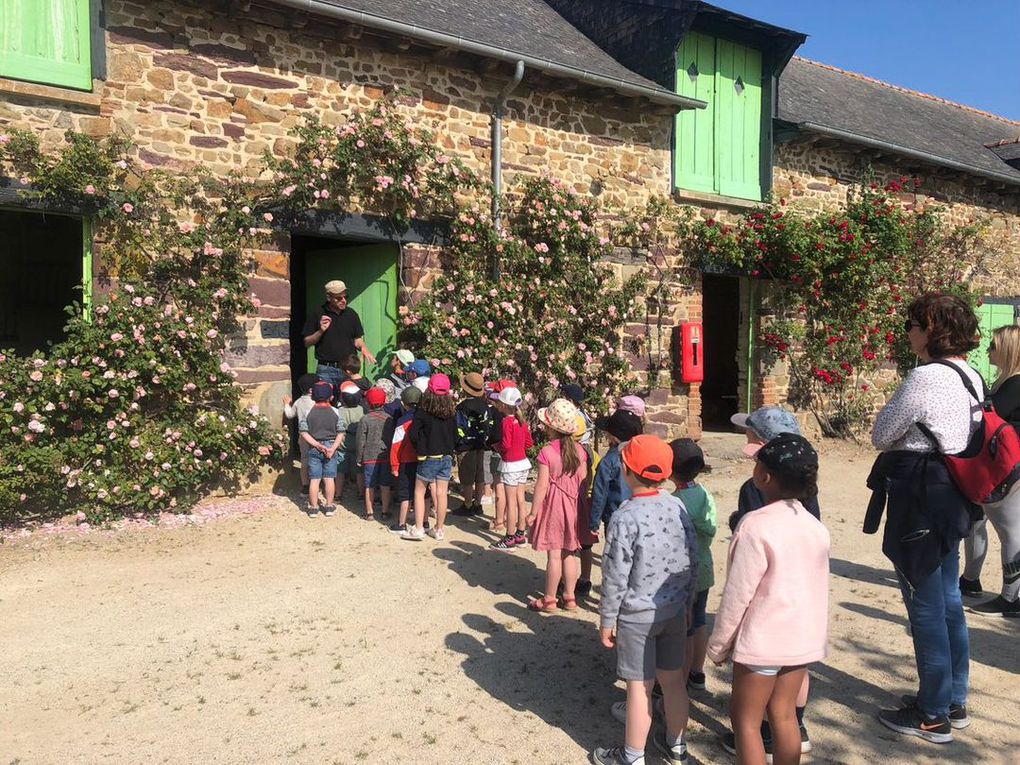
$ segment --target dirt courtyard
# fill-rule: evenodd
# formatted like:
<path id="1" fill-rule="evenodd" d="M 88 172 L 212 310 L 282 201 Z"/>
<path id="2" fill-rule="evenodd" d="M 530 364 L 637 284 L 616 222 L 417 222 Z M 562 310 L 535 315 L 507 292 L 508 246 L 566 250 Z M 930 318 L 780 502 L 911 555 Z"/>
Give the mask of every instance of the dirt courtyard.
<path id="1" fill-rule="evenodd" d="M 592 747 L 622 743 L 623 728 L 610 717 L 609 704 L 624 697 L 614 675 L 614 657 L 596 641 L 597 595 L 580 611 L 547 616 L 528 612 L 525 599 L 541 587 L 543 560 L 534 552 L 498 553 L 485 549 L 492 538 L 479 520 L 454 520 L 444 543 L 400 541 L 381 524 L 342 510 L 333 518 L 306 518 L 286 496 L 261 499 L 265 510 L 192 527 L 25 537 L 0 544 L 0 763 L 582 763 Z M 915 674 L 902 601 L 877 537 L 859 531 L 868 496 L 863 484 L 873 455 L 864 449 L 840 445 L 824 447 L 820 485 L 823 518 L 832 533 L 830 659 L 812 669 L 813 689 L 806 720 L 815 746 L 804 762 L 853 763 L 1015 762 L 1020 739 L 1018 623 L 971 616 L 971 726 L 945 747 L 899 736 L 878 725 L 874 713 L 915 689 Z M 729 669 L 708 668 L 708 691 L 694 695 L 688 742 L 692 763 L 732 763 L 717 741 L 727 721 Z M 717 498 L 723 527 L 750 465 L 737 456 L 742 437 L 708 434 L 703 443 L 714 470 L 704 482 Z M 729 532 L 722 527 L 713 547 L 719 584 L 709 597 L 710 614 L 719 603 Z M 983 578 L 986 589 L 999 586 L 995 535 Z"/>

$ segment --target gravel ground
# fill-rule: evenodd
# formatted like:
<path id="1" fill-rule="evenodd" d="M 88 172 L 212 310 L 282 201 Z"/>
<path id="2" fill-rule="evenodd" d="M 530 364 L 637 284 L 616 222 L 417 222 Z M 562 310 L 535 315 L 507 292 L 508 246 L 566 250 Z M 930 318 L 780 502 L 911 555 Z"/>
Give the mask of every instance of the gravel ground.
<path id="1" fill-rule="evenodd" d="M 532 551 L 498 554 L 485 550 L 491 536 L 479 520 L 455 521 L 443 543 L 400 541 L 379 522 L 361 519 L 356 501 L 334 518 L 306 518 L 288 496 L 208 502 L 195 523 L 81 532 L 69 525 L 54 532 L 8 537 L 0 548 L 0 678 L 0 763 L 391 763 L 582 763 L 591 747 L 622 742 L 622 731 L 607 709 L 624 695 L 613 674 L 613 656 L 598 645 L 595 633 L 597 598 L 578 612 L 546 616 L 527 612 L 525 599 L 542 585 L 542 560 Z M 844 763 L 1014 762 L 1019 743 L 1017 622 L 971 616 L 973 725 L 943 747 L 897 736 L 878 725 L 874 712 L 914 689 L 915 676 L 903 605 L 877 538 L 861 535 L 870 452 L 838 443 L 823 449 L 821 505 L 833 539 L 831 590 L 831 657 L 813 669 L 813 691 L 807 719 L 815 749 L 804 761 Z M 688 739 L 692 763 L 731 763 L 716 741 L 726 724 L 728 669 L 709 668 L 709 691 L 695 696 Z M 726 516 L 750 467 L 737 456 L 742 437 L 709 434 L 703 443 L 715 469 L 705 481 Z M 718 580 L 722 583 L 728 533 L 721 531 L 714 545 Z M 985 586 L 996 586 L 997 566 L 986 567 Z M 717 607 L 720 587 L 709 598 L 710 613 Z"/>

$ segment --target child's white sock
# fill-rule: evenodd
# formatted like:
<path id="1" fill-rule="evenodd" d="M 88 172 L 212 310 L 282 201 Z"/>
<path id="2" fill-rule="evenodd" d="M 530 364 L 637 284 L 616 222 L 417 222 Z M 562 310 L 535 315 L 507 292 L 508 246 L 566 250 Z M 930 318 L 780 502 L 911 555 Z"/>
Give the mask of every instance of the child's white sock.
<path id="1" fill-rule="evenodd" d="M 630 765 L 644 765 L 644 751 L 637 749 L 633 749 L 626 745 L 624 748 L 625 757 Z"/>

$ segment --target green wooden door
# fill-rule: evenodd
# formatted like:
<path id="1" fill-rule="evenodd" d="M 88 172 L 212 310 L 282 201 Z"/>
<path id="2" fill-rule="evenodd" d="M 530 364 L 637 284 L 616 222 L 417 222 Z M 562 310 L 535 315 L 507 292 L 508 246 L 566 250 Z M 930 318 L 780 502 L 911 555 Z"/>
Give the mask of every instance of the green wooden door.
<path id="1" fill-rule="evenodd" d="M 365 331 L 364 339 L 368 348 L 377 358 L 376 366 L 368 365 L 361 373 L 372 381 L 385 373 L 388 355 L 395 348 L 397 328 L 398 290 L 398 267 L 399 249 L 391 245 L 367 245 L 309 251 L 306 256 L 306 303 L 309 313 L 324 302 L 323 284 L 338 278 L 346 283 L 348 290 L 348 305 L 358 313 Z M 313 347 L 308 349 L 308 369 L 314 372 L 316 364 Z"/>
<path id="2" fill-rule="evenodd" d="M 0 0 L 0 77 L 4 77 L 85 90 L 92 90 L 90 6 L 89 0 Z"/>
<path id="3" fill-rule="evenodd" d="M 717 68 L 718 130 L 716 140 L 719 165 L 719 192 L 724 195 L 753 200 L 761 200 L 760 159 L 762 91 L 761 52 L 720 38 L 717 47 Z"/>
<path id="4" fill-rule="evenodd" d="M 968 362 L 981 373 L 985 380 L 990 386 L 998 372 L 996 368 L 990 364 L 988 358 L 987 347 L 992 338 L 992 333 L 994 329 L 1016 323 L 1016 308 L 1015 304 L 991 303 L 984 303 L 976 309 L 982 338 L 979 347 L 968 355 Z"/>
<path id="5" fill-rule="evenodd" d="M 695 191 L 716 192 L 716 154 L 715 131 L 716 108 L 715 89 L 716 67 L 716 38 L 690 31 L 684 38 L 677 55 L 676 81 L 679 94 L 705 101 L 709 105 L 704 109 L 689 109 L 681 111 L 676 118 L 675 177 L 678 186 Z"/>

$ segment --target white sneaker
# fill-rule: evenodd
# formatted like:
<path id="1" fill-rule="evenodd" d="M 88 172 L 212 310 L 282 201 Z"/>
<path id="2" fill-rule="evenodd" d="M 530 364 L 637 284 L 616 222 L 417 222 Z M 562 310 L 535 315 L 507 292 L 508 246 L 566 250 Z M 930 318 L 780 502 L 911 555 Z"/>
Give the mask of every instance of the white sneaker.
<path id="1" fill-rule="evenodd" d="M 409 526 L 404 532 L 399 535 L 401 539 L 413 541 L 421 541 L 424 539 L 425 535 L 424 529 L 414 526 Z"/>
<path id="2" fill-rule="evenodd" d="M 443 541 L 445 537 L 444 530 L 441 528 L 433 527 L 426 533 L 430 536 L 437 541 Z"/>

